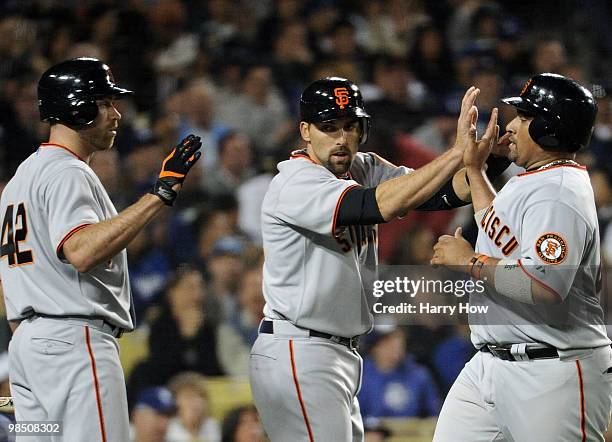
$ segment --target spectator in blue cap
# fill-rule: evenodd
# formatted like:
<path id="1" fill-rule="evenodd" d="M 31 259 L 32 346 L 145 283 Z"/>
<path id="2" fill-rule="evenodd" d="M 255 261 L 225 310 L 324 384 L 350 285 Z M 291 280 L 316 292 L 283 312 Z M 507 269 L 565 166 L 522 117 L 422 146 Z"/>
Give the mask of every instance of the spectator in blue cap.
<path id="1" fill-rule="evenodd" d="M 141 391 L 134 406 L 131 417 L 132 423 L 132 435 L 131 440 L 134 442 L 164 442 L 166 439 L 166 434 L 171 416 L 175 414 L 176 408 L 176 404 L 171 392 L 166 387 L 150 387 Z"/>

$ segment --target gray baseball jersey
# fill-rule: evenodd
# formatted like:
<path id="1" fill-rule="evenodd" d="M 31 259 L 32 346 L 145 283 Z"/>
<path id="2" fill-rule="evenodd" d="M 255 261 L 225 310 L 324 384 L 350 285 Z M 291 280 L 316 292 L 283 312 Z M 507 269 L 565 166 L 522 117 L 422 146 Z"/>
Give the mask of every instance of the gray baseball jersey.
<path id="1" fill-rule="evenodd" d="M 603 314 L 599 301 L 601 286 L 600 244 L 598 225 L 593 193 L 588 174 L 582 166 L 564 165 L 520 174 L 509 180 L 487 209 L 480 223 L 476 251 L 497 258 L 519 259 L 519 263 L 529 277 L 553 290 L 568 307 L 569 313 L 563 326 L 549 323 L 545 314 L 546 308 L 540 308 L 512 301 L 490 289 L 484 295 L 472 294 L 469 301 L 489 307 L 487 313 L 470 318 L 473 342 L 478 348 L 487 343 L 541 342 L 563 349 L 589 348 L 610 345 L 603 322 Z"/>
<path id="2" fill-rule="evenodd" d="M 133 325 L 130 313 L 131 296 L 127 263 L 127 255 L 125 250 L 87 273 L 80 273 L 66 261 L 62 254 L 62 246 L 71 235 L 83 227 L 116 216 L 117 212 L 99 179 L 88 165 L 67 149 L 56 145 L 42 144 L 40 148 L 20 165 L 15 175 L 8 183 L 2 194 L 0 202 L 0 213 L 3 217 L 2 230 L 2 256 L 0 270 L 9 320 L 17 320 L 28 316 L 34 312 L 49 315 L 72 315 L 102 317 L 115 326 L 132 330 Z"/>
<path id="3" fill-rule="evenodd" d="M 315 163 L 305 153 L 294 153 L 291 159 L 278 164 L 279 174 L 272 180 L 262 206 L 262 228 L 265 256 L 263 289 L 266 302 L 264 313 L 267 318 L 287 319 L 297 326 L 344 337 L 352 337 L 366 333 L 372 326 L 372 317 L 366 304 L 364 275 L 374 274 L 377 261 L 377 226 L 353 226 L 339 230 L 336 225 L 337 212 L 342 198 L 349 189 L 355 186 L 375 187 L 383 181 L 412 172 L 409 168 L 395 166 L 375 154 L 358 152 L 346 180 L 339 178 L 324 167 Z"/>
<path id="4" fill-rule="evenodd" d="M 603 314 L 599 303 L 600 285 L 599 233 L 593 195 L 588 175 L 582 167 L 567 164 L 524 173 L 512 178 L 496 196 L 480 221 L 476 250 L 489 256 L 518 260 L 521 267 L 535 283 L 545 285 L 565 301 L 558 305 L 529 305 L 510 300 L 490 289 L 486 295 L 470 294 L 470 303 L 483 304 L 489 308 L 485 315 L 471 315 L 472 342 L 480 349 L 485 343 L 508 345 L 517 359 L 510 361 L 499 358 L 488 352 L 479 351 L 466 365 L 448 393 L 437 422 L 434 442 L 461 441 L 604 441 L 603 434 L 609 422 L 612 399 L 612 354 L 603 324 Z M 545 344 L 558 348 L 559 357 L 543 358 L 528 358 L 526 350 L 528 343 Z M 558 307 L 562 315 L 550 317 L 549 313 Z"/>

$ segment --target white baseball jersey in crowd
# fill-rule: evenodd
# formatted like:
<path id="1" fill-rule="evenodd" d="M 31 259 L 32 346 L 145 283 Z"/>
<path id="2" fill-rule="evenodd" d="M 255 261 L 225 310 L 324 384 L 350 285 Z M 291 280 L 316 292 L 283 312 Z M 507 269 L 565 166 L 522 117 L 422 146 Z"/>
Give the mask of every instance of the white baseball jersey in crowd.
<path id="1" fill-rule="evenodd" d="M 22 163 L 2 193 L 0 207 L 2 218 L 2 257 L 0 271 L 9 320 L 21 321 L 11 341 L 9 349 L 11 391 L 14 398 L 17 419 L 28 421 L 62 421 L 63 440 L 86 440 L 94 441 L 129 440 L 125 384 L 119 358 L 116 338 L 122 330 L 132 330 L 131 296 L 125 250 L 88 272 L 82 274 L 63 257 L 62 247 L 66 240 L 81 228 L 114 217 L 117 213 L 101 182 L 90 167 L 67 148 L 59 145 L 44 144 Z"/>
<path id="2" fill-rule="evenodd" d="M 278 165 L 279 173 L 271 183 L 262 206 L 262 227 L 265 256 L 263 289 L 266 302 L 264 313 L 270 329 L 260 334 L 252 349 L 250 363 L 251 384 L 255 402 L 267 433 L 272 441 L 360 441 L 363 437 L 363 427 L 356 395 L 360 387 L 362 360 L 353 345 L 339 340 L 313 336 L 310 330 L 346 339 L 366 333 L 372 328 L 372 317 L 368 310 L 365 289 L 369 273 L 373 278 L 377 261 L 377 226 L 355 226 L 339 229 L 336 225 L 338 210 L 343 197 L 352 186 L 373 187 L 389 179 L 409 173 L 411 169 L 394 166 L 374 154 L 358 152 L 346 179 L 338 178 L 326 168 L 315 163 L 303 151 Z"/>
<path id="3" fill-rule="evenodd" d="M 448 395 L 439 418 L 434 441 L 603 441 L 603 433 L 610 419 L 612 391 L 612 354 L 604 323 L 599 297 L 601 293 L 601 269 L 598 225 L 592 187 L 584 167 L 573 164 L 562 164 L 520 174 L 510 179 L 486 210 L 480 221 L 476 252 L 497 258 L 515 259 L 532 280 L 553 290 L 564 303 L 551 306 L 519 303 L 488 289 L 485 295 L 470 294 L 470 303 L 488 306 L 486 314 L 470 315 L 473 344 L 479 349 L 489 344 L 511 346 L 517 361 L 502 360 L 487 352 L 480 351 L 464 368 Z M 524 354 L 526 346 L 543 345 L 557 347 L 559 358 L 531 359 Z M 547 313 L 560 308 L 561 315 Z"/>

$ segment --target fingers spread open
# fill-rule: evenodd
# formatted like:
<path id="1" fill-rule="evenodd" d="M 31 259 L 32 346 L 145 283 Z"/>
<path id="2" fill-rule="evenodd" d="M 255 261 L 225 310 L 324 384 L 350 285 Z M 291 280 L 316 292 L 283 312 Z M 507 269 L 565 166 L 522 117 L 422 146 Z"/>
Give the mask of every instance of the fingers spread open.
<path id="1" fill-rule="evenodd" d="M 494 138 L 495 130 L 495 128 L 497 124 L 497 118 L 498 112 L 497 108 L 494 108 L 491 114 L 491 116 L 484 135 L 482 139 L 485 143 L 489 144 Z"/>
<path id="2" fill-rule="evenodd" d="M 491 147 L 498 143 L 500 129 L 499 125 L 496 124 L 495 126 L 495 130 L 494 135 L 491 141 Z"/>

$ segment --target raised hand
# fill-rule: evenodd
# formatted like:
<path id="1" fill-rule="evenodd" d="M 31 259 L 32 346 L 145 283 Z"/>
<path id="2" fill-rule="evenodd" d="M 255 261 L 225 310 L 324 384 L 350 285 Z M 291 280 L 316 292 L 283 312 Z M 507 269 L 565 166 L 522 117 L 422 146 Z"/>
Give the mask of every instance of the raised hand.
<path id="1" fill-rule="evenodd" d="M 477 140 L 477 133 L 476 126 L 478 117 L 476 106 L 472 106 L 476 110 L 471 113 L 472 118 L 468 132 L 468 142 L 463 155 L 463 160 L 465 167 L 470 167 L 483 169 L 488 157 L 494 146 L 498 144 L 499 126 L 497 125 L 498 109 L 494 108 L 491 113 L 491 116 L 484 135 L 480 140 Z"/>
<path id="2" fill-rule="evenodd" d="M 169 154 L 163 162 L 159 176 L 154 187 L 151 192 L 162 200 L 167 206 L 172 206 L 178 194 L 179 189 L 189 171 L 198 160 L 201 154 L 199 151 L 202 145 L 200 137 L 193 135 L 189 135 L 180 142 Z"/>
<path id="3" fill-rule="evenodd" d="M 458 119 L 456 140 L 452 148 L 453 149 L 463 153 L 467 147 L 471 139 L 470 128 L 475 122 L 477 119 L 477 109 L 475 105 L 475 102 L 480 90 L 472 85 L 466 92 L 462 100 L 460 114 Z"/>

